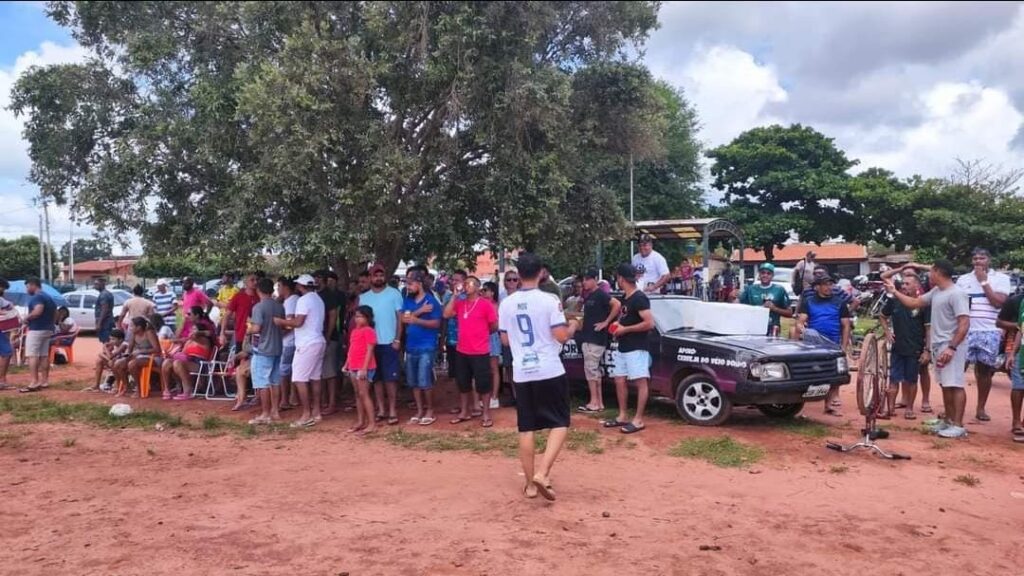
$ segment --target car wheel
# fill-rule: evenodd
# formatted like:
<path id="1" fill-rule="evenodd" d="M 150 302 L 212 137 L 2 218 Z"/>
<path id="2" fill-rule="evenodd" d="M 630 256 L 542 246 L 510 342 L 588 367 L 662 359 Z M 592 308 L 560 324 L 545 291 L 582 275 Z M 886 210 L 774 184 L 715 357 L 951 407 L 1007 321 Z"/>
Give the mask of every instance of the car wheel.
<path id="1" fill-rule="evenodd" d="M 729 417 L 732 407 L 732 402 L 719 388 L 712 378 L 704 374 L 695 374 L 684 379 L 677 387 L 675 400 L 677 409 L 684 420 L 691 424 L 701 426 L 718 426 Z"/>
<path id="2" fill-rule="evenodd" d="M 757 405 L 757 409 L 763 414 L 769 417 L 782 419 L 794 417 L 802 411 L 805 403 L 782 404 L 771 404 Z"/>

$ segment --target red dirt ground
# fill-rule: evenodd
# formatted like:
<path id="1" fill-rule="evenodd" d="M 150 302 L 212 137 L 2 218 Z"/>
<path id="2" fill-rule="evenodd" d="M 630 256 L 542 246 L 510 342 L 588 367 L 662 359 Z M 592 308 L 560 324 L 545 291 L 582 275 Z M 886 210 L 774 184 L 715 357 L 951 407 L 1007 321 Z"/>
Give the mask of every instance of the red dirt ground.
<path id="1" fill-rule="evenodd" d="M 708 429 L 684 426 L 674 419 L 651 418 L 646 431 L 621 444 L 618 432 L 601 431 L 604 454 L 564 453 L 554 473 L 558 502 L 523 499 L 518 461 L 496 453 L 430 452 L 393 446 L 382 439 L 355 439 L 343 432 L 352 415 L 333 416 L 310 432 L 245 439 L 231 434 L 213 438 L 198 431 L 110 430 L 71 424 L 12 424 L 8 415 L 0 417 L 0 574 L 24 575 L 363 574 L 519 575 L 550 574 L 620 575 L 933 574 L 1021 574 L 1024 558 L 1018 539 L 1024 528 L 1024 466 L 1021 447 L 1009 442 L 1008 381 L 1000 375 L 989 406 L 993 422 L 968 424 L 972 434 L 966 441 L 941 441 L 921 434 L 900 419 L 885 446 L 914 456 L 910 462 L 889 462 L 862 453 L 846 455 L 824 450 L 823 441 L 770 427 L 758 413 L 742 409 L 724 428 Z M 767 450 L 761 463 L 742 469 L 723 469 L 698 461 L 669 457 L 667 449 L 681 438 L 724 435 Z M 172 411 L 196 421 L 209 414 L 242 420 L 249 416 L 229 413 L 227 403 L 196 401 L 181 405 L 148 398 L 135 406 Z M 851 385 L 843 389 L 847 418 L 822 417 L 819 404 L 808 408 L 808 417 L 832 426 L 832 436 L 850 444 L 857 434 Z M 96 341 L 81 339 L 76 366 L 55 368 L 50 382 L 86 380 Z M 51 389 L 45 396 L 62 401 L 114 403 L 109 396 Z M 496 429 L 514 429 L 514 411 L 500 409 Z M 975 488 L 952 481 L 964 473 L 981 479 Z M 597 430 L 597 421 L 579 416 L 573 426 Z M 28 376 L 19 372 L 10 379 L 23 384 Z M 974 389 L 969 388 L 969 412 L 973 413 Z M 445 422 L 431 432 L 456 429 Z"/>

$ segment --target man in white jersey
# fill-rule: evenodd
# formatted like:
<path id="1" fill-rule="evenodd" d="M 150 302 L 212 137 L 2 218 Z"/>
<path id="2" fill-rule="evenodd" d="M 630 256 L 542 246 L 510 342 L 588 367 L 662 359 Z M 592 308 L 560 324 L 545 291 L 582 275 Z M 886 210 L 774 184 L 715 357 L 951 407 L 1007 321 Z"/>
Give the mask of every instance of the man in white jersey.
<path id="1" fill-rule="evenodd" d="M 570 418 L 568 385 L 560 356 L 562 344 L 576 332 L 576 324 L 567 325 L 560 301 L 539 290 L 538 285 L 542 261 L 533 253 L 522 253 L 517 264 L 522 288 L 502 301 L 499 311 L 499 327 L 502 343 L 511 349 L 520 445 L 519 453 L 526 481 L 523 494 L 530 499 L 541 493 L 548 501 L 556 498 L 550 480 L 551 468 L 566 439 Z M 535 469 L 534 432 L 546 429 L 551 430 L 539 469 Z"/>
<path id="2" fill-rule="evenodd" d="M 653 250 L 653 239 L 648 235 L 641 235 L 639 241 L 639 252 L 632 257 L 631 263 L 638 275 L 637 287 L 646 293 L 660 293 L 662 288 L 670 279 L 671 274 L 665 258 L 659 253 Z"/>
<path id="3" fill-rule="evenodd" d="M 322 386 L 321 381 L 323 357 L 326 343 L 323 333 L 324 329 L 325 311 L 323 301 L 316 292 L 316 283 L 314 278 L 306 273 L 296 279 L 295 283 L 300 294 L 293 316 L 273 319 L 275 325 L 283 329 L 292 329 L 295 339 L 295 351 L 292 362 L 292 382 L 298 394 L 302 412 L 298 420 L 291 424 L 292 428 L 311 427 L 322 420 L 321 409 Z"/>
<path id="4" fill-rule="evenodd" d="M 967 338 L 967 363 L 974 363 L 974 370 L 978 387 L 978 397 L 976 415 L 977 421 L 986 422 L 991 419 L 985 410 L 992 383 L 992 378 L 998 363 L 997 357 L 999 353 L 1002 333 L 996 324 L 999 311 L 1012 289 L 1010 279 L 1006 274 L 990 270 L 990 254 L 985 248 L 975 248 L 972 253 L 973 271 L 959 277 L 955 285 L 968 294 L 970 301 L 970 326 Z"/>

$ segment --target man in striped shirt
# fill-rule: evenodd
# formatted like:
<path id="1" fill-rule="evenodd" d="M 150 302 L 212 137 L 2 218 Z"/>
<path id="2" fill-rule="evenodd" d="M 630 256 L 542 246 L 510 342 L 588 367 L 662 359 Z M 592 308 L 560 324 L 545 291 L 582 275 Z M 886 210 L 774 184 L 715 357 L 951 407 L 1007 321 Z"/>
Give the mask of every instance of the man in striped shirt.
<path id="1" fill-rule="evenodd" d="M 968 294 L 970 299 L 970 326 L 967 338 L 967 363 L 973 362 L 978 389 L 978 399 L 976 417 L 977 421 L 986 422 L 991 419 L 984 410 L 992 384 L 992 378 L 998 363 L 1002 333 L 996 324 L 999 311 L 1012 289 L 1010 278 L 1005 274 L 990 270 L 990 254 L 985 248 L 974 248 L 972 255 L 973 270 L 959 277 L 955 285 Z"/>
<path id="2" fill-rule="evenodd" d="M 174 293 L 168 290 L 168 282 L 164 279 L 159 279 L 156 284 L 157 289 L 153 297 L 153 301 L 155 306 L 155 312 L 163 318 L 164 324 L 174 330 L 176 326 L 176 318 L 175 313 L 178 307 L 178 303 L 175 299 Z"/>

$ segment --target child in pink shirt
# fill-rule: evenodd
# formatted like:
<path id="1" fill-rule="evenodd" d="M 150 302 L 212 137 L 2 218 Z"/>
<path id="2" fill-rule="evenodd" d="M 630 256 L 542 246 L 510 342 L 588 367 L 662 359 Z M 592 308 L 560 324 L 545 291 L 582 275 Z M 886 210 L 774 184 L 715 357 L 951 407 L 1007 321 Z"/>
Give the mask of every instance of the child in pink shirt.
<path id="1" fill-rule="evenodd" d="M 349 337 L 349 347 L 344 370 L 350 375 L 355 385 L 356 393 L 357 423 L 349 431 L 363 436 L 375 432 L 374 410 L 369 383 L 373 378 L 376 366 L 374 351 L 376 343 L 376 333 L 374 328 L 373 311 L 369 306 L 359 306 L 353 314 L 353 328 Z"/>

